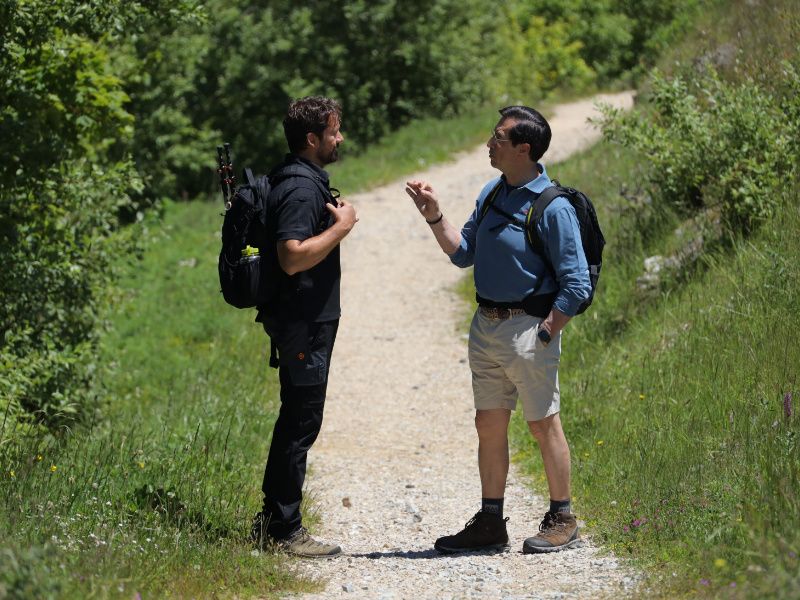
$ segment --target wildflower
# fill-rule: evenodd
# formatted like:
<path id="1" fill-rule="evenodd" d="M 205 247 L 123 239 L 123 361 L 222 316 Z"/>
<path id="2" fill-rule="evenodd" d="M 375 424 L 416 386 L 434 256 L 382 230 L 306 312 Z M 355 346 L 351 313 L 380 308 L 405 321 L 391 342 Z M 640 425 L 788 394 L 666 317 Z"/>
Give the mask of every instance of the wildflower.
<path id="1" fill-rule="evenodd" d="M 793 559 L 797 558 L 797 554 L 793 551 L 790 551 L 788 554 L 791 559 Z"/>
<path id="2" fill-rule="evenodd" d="M 716 567 L 721 569 L 726 567 L 727 565 L 727 561 L 723 558 L 718 558 L 713 562 Z"/>
<path id="3" fill-rule="evenodd" d="M 51 465 L 50 470 L 52 472 L 56 472 L 57 468 L 57 466 L 55 465 Z"/>
<path id="4" fill-rule="evenodd" d="M 145 465 L 145 463 L 141 461 L 140 461 L 137 463 L 140 469 L 143 469 Z"/>
<path id="5" fill-rule="evenodd" d="M 644 400 L 645 399 L 645 395 L 641 393 L 640 392 L 639 398 L 640 400 Z"/>
<path id="6" fill-rule="evenodd" d="M 604 442 L 603 440 L 599 440 L 596 442 L 597 446 L 601 446 L 605 443 Z"/>
<path id="7" fill-rule="evenodd" d="M 630 531 L 630 527 L 626 525 L 622 528 L 624 533 L 628 533 Z"/>
<path id="8" fill-rule="evenodd" d="M 731 582 L 730 585 L 731 588 L 736 588 L 737 586 L 736 582 Z"/>
<path id="9" fill-rule="evenodd" d="M 9 474 L 11 478 L 15 478 L 16 476 L 15 471 L 10 469 Z"/>
<path id="10" fill-rule="evenodd" d="M 711 582 L 707 579 L 703 578 L 704 579 L 700 579 L 699 583 L 704 586 L 708 586 L 710 583 Z"/>
<path id="11" fill-rule="evenodd" d="M 583 458 L 588 458 L 590 457 L 590 453 L 586 452 L 584 452 L 583 456 L 585 457 Z"/>
<path id="12" fill-rule="evenodd" d="M 793 414 L 792 396 L 792 392 L 787 392 L 784 396 L 783 400 L 783 404 L 784 414 L 787 419 L 791 418 Z"/>
<path id="13" fill-rule="evenodd" d="M 41 462 L 43 460 L 43 456 L 41 454 L 37 454 L 36 459 L 37 461 Z"/>

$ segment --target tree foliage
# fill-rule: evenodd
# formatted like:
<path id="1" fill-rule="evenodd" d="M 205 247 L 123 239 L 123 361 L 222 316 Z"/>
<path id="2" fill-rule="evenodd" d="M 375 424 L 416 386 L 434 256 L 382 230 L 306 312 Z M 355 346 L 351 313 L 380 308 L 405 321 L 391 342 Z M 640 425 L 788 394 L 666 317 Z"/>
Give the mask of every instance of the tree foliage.
<path id="1" fill-rule="evenodd" d="M 112 42 L 126 31 L 142 30 L 161 9 L 158 3 L 5 0 L 0 11 L 0 70 L 4 74 L 0 82 L 0 151 L 5 160 L 0 161 L 0 255 L 2 259 L 0 317 L 0 408 L 33 422 L 54 425 L 76 418 L 86 410 L 88 385 L 92 374 L 93 343 L 99 327 L 98 311 L 101 294 L 108 282 L 110 261 L 125 237 L 111 237 L 118 227 L 120 212 L 141 189 L 140 180 L 126 152 L 135 121 L 124 105 L 129 100 L 122 83 L 111 67 Z"/>

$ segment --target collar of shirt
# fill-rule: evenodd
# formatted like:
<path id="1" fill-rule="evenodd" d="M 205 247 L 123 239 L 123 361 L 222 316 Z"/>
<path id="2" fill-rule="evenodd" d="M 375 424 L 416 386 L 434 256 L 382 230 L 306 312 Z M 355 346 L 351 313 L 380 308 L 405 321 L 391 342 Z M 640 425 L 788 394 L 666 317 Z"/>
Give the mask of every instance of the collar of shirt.
<path id="1" fill-rule="evenodd" d="M 505 175 L 502 175 L 501 178 L 509 193 L 514 190 L 524 188 L 533 193 L 538 194 L 548 187 L 552 186 L 552 183 L 546 171 L 545 167 L 540 163 L 536 163 L 540 174 L 534 179 L 522 186 L 512 186 L 507 183 Z"/>
<path id="2" fill-rule="evenodd" d="M 292 154 L 286 154 L 285 164 L 298 163 L 310 168 L 315 174 L 319 176 L 327 187 L 329 183 L 329 173 L 314 163 L 300 156 Z"/>

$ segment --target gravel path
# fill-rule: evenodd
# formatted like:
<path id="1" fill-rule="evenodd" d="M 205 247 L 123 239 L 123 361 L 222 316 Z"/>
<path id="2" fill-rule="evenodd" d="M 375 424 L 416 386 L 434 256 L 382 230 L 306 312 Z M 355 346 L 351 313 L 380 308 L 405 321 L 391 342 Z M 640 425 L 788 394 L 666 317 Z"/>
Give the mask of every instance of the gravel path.
<path id="1" fill-rule="evenodd" d="M 385 599 L 426 598 L 592 598 L 618 596 L 633 590 L 638 577 L 613 555 L 602 553 L 588 539 L 582 548 L 549 555 L 522 555 L 523 538 L 534 534 L 547 506 L 512 465 L 505 501 L 511 547 L 506 553 L 440 556 L 431 548 L 436 537 L 458 531 L 479 508 L 481 495 L 477 463 L 477 441 L 465 336 L 460 329 L 466 309 L 452 289 L 465 272 L 450 264 L 404 191 L 405 179 L 428 179 L 439 194 L 444 212 L 455 225 L 465 221 L 483 184 L 499 173 L 490 166 L 486 147 L 480 147 L 447 163 L 351 198 L 361 220 L 343 245 L 342 321 L 334 354 L 323 432 L 308 457 L 312 468 L 307 487 L 322 515 L 319 537 L 340 543 L 346 555 L 327 561 L 293 561 L 293 569 L 327 583 L 324 592 L 302 598 L 368 598 Z M 550 165 L 591 144 L 600 134 L 586 122 L 597 100 L 628 108 L 632 103 L 632 93 L 624 92 L 559 106 L 552 117 L 553 142 L 543 161 Z M 564 399 L 567 436 L 570 410 L 580 398 Z M 571 352 L 567 329 L 563 351 Z"/>

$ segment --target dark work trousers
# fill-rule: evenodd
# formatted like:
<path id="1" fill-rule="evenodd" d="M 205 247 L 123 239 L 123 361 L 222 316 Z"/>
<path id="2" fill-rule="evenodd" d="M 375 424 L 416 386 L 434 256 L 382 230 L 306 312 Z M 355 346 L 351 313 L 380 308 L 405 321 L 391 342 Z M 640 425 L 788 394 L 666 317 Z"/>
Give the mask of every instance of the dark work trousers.
<path id="1" fill-rule="evenodd" d="M 317 437 L 321 428 L 331 356 L 338 327 L 338 320 L 319 323 L 294 324 L 293 335 L 279 335 L 275 337 L 280 359 L 279 375 L 281 408 L 274 427 L 262 488 L 264 495 L 263 515 L 268 524 L 266 531 L 272 538 L 279 539 L 287 537 L 300 527 L 302 519 L 300 509 L 307 462 L 307 454 Z"/>

